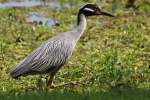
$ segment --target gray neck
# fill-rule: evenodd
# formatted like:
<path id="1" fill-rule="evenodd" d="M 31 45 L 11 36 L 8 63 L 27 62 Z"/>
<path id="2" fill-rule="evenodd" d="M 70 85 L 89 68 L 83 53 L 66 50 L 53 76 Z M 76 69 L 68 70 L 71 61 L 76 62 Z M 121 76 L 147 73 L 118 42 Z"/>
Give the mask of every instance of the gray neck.
<path id="1" fill-rule="evenodd" d="M 77 19 L 78 21 L 77 27 L 73 30 L 68 32 L 65 32 L 61 35 L 65 35 L 65 37 L 68 37 L 66 38 L 75 42 L 77 42 L 85 30 L 87 25 L 86 18 L 84 14 L 80 13 L 79 13 L 77 18 L 79 19 Z"/>
<path id="2" fill-rule="evenodd" d="M 76 39 L 77 42 L 85 30 L 87 25 L 87 23 L 86 18 L 84 14 L 80 13 L 78 16 L 78 20 L 77 18 L 78 22 L 77 26 L 76 30 L 78 30 L 72 35 L 75 35 Z"/>

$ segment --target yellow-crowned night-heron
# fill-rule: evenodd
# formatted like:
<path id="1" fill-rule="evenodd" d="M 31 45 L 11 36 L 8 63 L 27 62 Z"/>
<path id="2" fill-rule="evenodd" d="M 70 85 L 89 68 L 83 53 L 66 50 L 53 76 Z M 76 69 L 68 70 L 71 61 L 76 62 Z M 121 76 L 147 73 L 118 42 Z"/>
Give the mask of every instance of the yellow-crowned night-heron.
<path id="1" fill-rule="evenodd" d="M 101 11 L 101 10 L 98 6 L 98 5 L 90 3 L 85 5 L 80 9 L 79 10 L 77 17 L 77 27 L 74 29 L 70 31 L 62 33 L 48 40 L 42 44 L 18 64 L 17 64 L 15 68 L 11 70 L 10 75 L 14 78 L 24 75 L 36 73 L 49 73 L 50 75 L 50 77 L 47 84 L 48 87 L 53 87 L 52 81 L 54 76 L 59 69 L 63 66 L 68 58 L 71 54 L 76 44 L 80 37 L 83 33 L 85 29 L 87 24 L 86 19 L 86 17 L 90 16 L 99 15 L 103 15 L 107 16 L 114 17 L 114 16 L 108 13 Z"/>

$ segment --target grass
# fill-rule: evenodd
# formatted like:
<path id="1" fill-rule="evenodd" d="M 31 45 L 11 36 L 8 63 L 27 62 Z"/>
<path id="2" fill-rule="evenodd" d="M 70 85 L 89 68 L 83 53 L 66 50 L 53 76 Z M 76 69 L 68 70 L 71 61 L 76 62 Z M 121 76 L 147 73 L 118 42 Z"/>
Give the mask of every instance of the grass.
<path id="1" fill-rule="evenodd" d="M 31 23 L 27 23 L 25 19 L 28 14 L 27 12 L 43 10 L 48 9 L 47 7 L 23 8 L 0 8 L 0 66 L 0 88 L 2 100 L 5 99 L 11 100 L 12 96 L 16 99 L 23 100 L 27 97 L 29 100 L 34 98 L 39 99 L 44 97 L 45 99 L 52 98 L 57 98 L 55 99 L 63 98 L 66 100 L 66 98 L 72 99 L 72 94 L 79 98 L 83 99 L 98 98 L 111 100 L 115 95 L 118 100 L 124 100 L 132 98 L 138 100 L 148 100 L 149 96 L 150 88 L 150 34 L 150 16 L 148 12 L 150 8 L 146 5 L 141 5 L 137 10 L 121 8 L 114 8 L 120 11 L 113 11 L 116 12 L 117 16 L 116 18 L 101 17 L 94 17 L 88 18 L 88 25 L 87 29 L 85 33 L 78 42 L 73 54 L 67 63 L 57 74 L 54 81 L 57 83 L 63 83 L 76 80 L 82 83 L 72 87 L 65 87 L 62 89 L 54 90 L 50 90 L 47 96 L 43 93 L 39 94 L 38 90 L 44 92 L 43 88 L 45 85 L 45 81 L 46 75 L 38 76 L 40 75 L 23 77 L 19 80 L 12 79 L 9 75 L 9 70 L 14 66 L 29 53 L 38 46 L 44 41 L 60 32 L 63 32 L 72 29 L 76 24 L 76 19 L 77 7 L 75 6 L 69 9 L 65 8 L 62 10 L 55 10 L 49 9 L 49 13 L 41 16 L 53 17 L 60 22 L 60 26 L 53 26 L 52 28 L 42 25 L 32 25 Z M 112 6 L 111 2 L 107 2 L 103 8 L 110 10 Z M 117 93 L 116 91 L 121 91 L 121 94 Z M 31 95 L 32 91 L 34 96 Z"/>
<path id="2" fill-rule="evenodd" d="M 67 91 L 62 91 L 58 90 L 60 91 L 55 90 L 51 91 L 46 94 L 42 93 L 35 93 L 19 94 L 4 94 L 6 95 L 2 94 L 0 97 L 1 97 L 0 99 L 3 100 L 27 100 L 25 99 L 31 100 L 35 99 L 38 100 L 42 100 L 44 97 L 44 100 L 51 100 L 49 99 L 61 100 L 59 99 L 64 100 L 91 100 L 95 99 L 93 100 L 112 100 L 112 98 L 116 100 L 132 100 L 130 99 L 135 100 L 149 100 L 149 91 L 145 90 L 141 90 L 137 89 L 138 90 L 122 91 L 124 92 L 114 90 L 109 92 L 110 93 L 102 92 L 97 92 L 93 91 L 89 92 L 85 92 L 79 93 Z"/>

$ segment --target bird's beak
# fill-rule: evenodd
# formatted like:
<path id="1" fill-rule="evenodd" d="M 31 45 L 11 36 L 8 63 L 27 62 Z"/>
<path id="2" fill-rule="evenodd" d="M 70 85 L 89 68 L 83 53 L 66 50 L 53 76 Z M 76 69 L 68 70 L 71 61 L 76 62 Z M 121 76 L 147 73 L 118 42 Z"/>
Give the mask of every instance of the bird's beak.
<path id="1" fill-rule="evenodd" d="M 102 11 L 101 11 L 99 15 L 107 16 L 111 17 L 115 17 L 115 16 L 109 13 Z"/>

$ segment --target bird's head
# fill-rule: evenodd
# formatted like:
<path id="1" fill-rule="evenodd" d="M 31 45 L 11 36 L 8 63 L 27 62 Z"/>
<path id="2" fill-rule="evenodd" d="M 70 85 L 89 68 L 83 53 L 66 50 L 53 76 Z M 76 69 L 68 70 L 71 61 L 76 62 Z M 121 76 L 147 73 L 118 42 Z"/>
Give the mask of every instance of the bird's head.
<path id="1" fill-rule="evenodd" d="M 85 5 L 81 8 L 80 7 L 79 13 L 81 14 L 82 12 L 85 16 L 89 16 L 100 15 L 112 17 L 116 17 L 115 16 L 109 13 L 102 11 L 100 7 L 99 8 L 97 4 L 89 3 Z"/>

